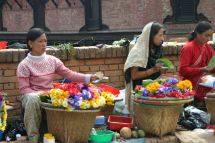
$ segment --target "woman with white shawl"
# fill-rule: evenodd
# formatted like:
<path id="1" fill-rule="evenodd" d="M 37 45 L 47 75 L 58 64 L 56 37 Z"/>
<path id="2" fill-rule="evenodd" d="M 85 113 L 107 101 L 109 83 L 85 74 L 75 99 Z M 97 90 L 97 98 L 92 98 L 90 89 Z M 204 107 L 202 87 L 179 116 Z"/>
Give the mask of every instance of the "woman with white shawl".
<path id="1" fill-rule="evenodd" d="M 131 100 L 130 98 L 132 89 L 136 87 L 136 85 L 142 85 L 142 80 L 147 79 L 151 79 L 153 80 L 157 78 L 161 75 L 160 71 L 162 66 L 161 64 L 156 64 L 157 59 L 162 57 L 162 53 L 161 46 L 164 39 L 164 30 L 162 27 L 162 25 L 156 22 L 150 22 L 143 28 L 142 33 L 139 37 L 136 44 L 134 46 L 129 53 L 126 62 L 124 66 L 125 77 L 126 83 L 126 91 L 125 104 L 129 105 L 129 110 L 132 111 L 130 107 Z"/>

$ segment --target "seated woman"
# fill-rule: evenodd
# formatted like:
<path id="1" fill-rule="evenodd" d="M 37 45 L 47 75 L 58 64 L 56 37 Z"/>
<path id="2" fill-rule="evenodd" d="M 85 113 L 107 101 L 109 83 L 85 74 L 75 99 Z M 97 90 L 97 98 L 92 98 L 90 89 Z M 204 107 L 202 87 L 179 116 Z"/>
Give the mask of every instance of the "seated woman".
<path id="1" fill-rule="evenodd" d="M 65 67 L 63 63 L 59 59 L 55 57 L 50 55 L 46 55 L 47 38 L 45 33 L 42 29 L 38 28 L 33 28 L 28 32 L 27 37 L 27 44 L 29 51 L 27 57 L 20 62 L 17 69 L 17 73 L 19 85 L 19 89 L 21 94 L 21 99 L 22 105 L 25 109 L 24 117 L 24 121 L 25 127 L 27 131 L 28 138 L 30 142 L 38 142 L 39 136 L 39 129 L 41 118 L 41 113 L 38 94 L 42 91 L 47 91 L 54 87 L 52 85 L 55 73 L 60 75 L 72 81 L 89 83 L 90 81 L 98 79 L 96 75 L 84 74 L 78 73 L 70 70 L 69 68 Z"/>
<path id="2" fill-rule="evenodd" d="M 198 84 L 199 81 L 202 76 L 208 73 L 215 73 L 215 70 L 208 68 L 207 66 L 209 62 L 213 55 L 215 55 L 215 52 L 212 47 L 208 44 L 207 43 L 211 38 L 213 33 L 213 29 L 211 24 L 209 22 L 203 21 L 197 24 L 194 30 L 191 34 L 189 40 L 189 42 L 185 44 L 183 48 L 181 49 L 180 58 L 179 73 L 184 79 L 188 79 L 192 82 L 193 86 L 196 91 L 196 95 L 195 98 L 200 101 L 203 101 L 206 94 L 208 92 L 212 89 L 205 87 L 204 87 Z"/>
<path id="3" fill-rule="evenodd" d="M 161 46 L 164 39 L 164 30 L 162 27 L 162 25 L 156 22 L 149 22 L 143 29 L 142 33 L 139 37 L 136 44 L 134 46 L 129 53 L 124 68 L 126 84 L 126 104 L 130 106 L 130 97 L 132 88 L 135 88 L 136 85 L 142 85 L 142 80 L 147 79 L 151 79 L 153 80 L 159 77 L 161 74 L 160 70 L 162 65 L 160 64 L 156 64 L 157 59 L 162 57 L 162 53 Z"/>

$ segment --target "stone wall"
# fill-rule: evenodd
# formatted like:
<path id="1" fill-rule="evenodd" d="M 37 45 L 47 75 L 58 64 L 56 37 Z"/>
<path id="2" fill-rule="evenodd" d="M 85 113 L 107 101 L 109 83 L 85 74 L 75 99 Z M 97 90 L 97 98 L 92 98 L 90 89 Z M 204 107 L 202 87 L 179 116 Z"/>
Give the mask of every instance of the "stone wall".
<path id="1" fill-rule="evenodd" d="M 168 15 L 172 15 L 172 11 L 169 0 L 160 0 L 159 2 L 155 0 L 102 0 L 102 15 L 103 23 L 109 26 L 110 30 L 129 29 L 142 29 L 144 25 L 150 21 L 157 21 L 162 23 L 164 18 Z M 84 7 L 80 0 L 69 0 L 71 6 L 68 5 L 65 0 L 60 0 L 56 1 L 59 7 L 56 7 L 51 0 L 49 0 L 46 6 L 46 14 L 45 12 L 46 20 L 46 24 L 48 28 L 52 31 L 56 32 L 69 31 L 69 32 L 73 31 L 77 32 L 85 23 L 84 11 Z M 21 9 L 13 0 L 6 0 L 11 4 L 11 8 L 7 5 L 4 6 L 3 11 L 3 24 L 7 29 L 8 31 L 15 32 L 23 32 L 28 31 L 29 28 L 33 26 L 33 12 L 26 0 L 18 0 L 22 7 Z M 215 21 L 215 16 L 213 11 L 215 7 L 215 1 L 209 0 L 201 0 L 198 9 L 198 13 L 203 13 L 207 17 L 214 23 Z M 180 28 L 187 28 L 187 25 L 180 25 Z"/>
<path id="2" fill-rule="evenodd" d="M 127 48 L 123 47 L 115 47 L 106 45 L 102 48 L 92 47 L 76 47 L 76 52 L 75 56 L 71 56 L 68 52 L 62 51 L 58 49 L 47 49 L 47 53 L 55 56 L 62 60 L 66 66 L 72 70 L 83 73 L 94 73 L 98 71 L 102 71 L 105 75 L 109 77 L 109 80 L 103 81 L 103 82 L 111 85 L 119 89 L 124 89 L 124 74 L 123 69 L 126 58 L 128 52 Z M 9 116 L 15 116 L 19 115 L 21 111 L 19 102 L 18 102 L 17 98 L 20 94 L 19 93 L 17 80 L 16 73 L 17 66 L 20 61 L 25 57 L 27 51 L 23 49 L 6 49 L 4 50 L 0 50 L 0 90 L 2 90 L 8 94 L 8 100 L 13 103 L 15 109 L 9 112 Z M 163 50 L 166 57 L 173 61 L 173 62 L 176 67 L 175 69 L 167 72 L 166 74 L 169 75 L 177 74 L 179 62 L 179 51 L 183 44 L 179 44 L 173 45 L 168 44 L 163 46 Z M 63 78 L 61 76 L 55 76 L 57 81 Z"/>

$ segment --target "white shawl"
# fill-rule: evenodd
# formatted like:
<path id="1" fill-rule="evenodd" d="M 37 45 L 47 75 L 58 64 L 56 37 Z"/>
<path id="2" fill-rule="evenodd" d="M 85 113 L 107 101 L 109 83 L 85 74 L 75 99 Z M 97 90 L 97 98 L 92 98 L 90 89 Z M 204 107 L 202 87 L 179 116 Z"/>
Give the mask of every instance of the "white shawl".
<path id="1" fill-rule="evenodd" d="M 141 34 L 138 39 L 136 44 L 134 46 L 129 53 L 126 61 L 124 67 L 124 72 L 128 69 L 132 67 L 141 67 L 146 68 L 148 60 L 149 52 L 149 42 L 151 27 L 153 23 L 154 22 L 150 22 L 144 27 Z M 130 106 L 130 99 L 132 88 L 132 81 L 126 85 L 126 92 L 125 103 Z M 131 109 L 130 110 L 131 112 Z"/>

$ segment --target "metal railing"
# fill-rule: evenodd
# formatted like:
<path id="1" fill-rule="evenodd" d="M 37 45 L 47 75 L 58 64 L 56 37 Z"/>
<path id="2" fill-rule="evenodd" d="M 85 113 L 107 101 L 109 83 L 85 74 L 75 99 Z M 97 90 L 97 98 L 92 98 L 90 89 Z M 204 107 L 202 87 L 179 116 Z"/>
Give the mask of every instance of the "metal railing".
<path id="1" fill-rule="evenodd" d="M 139 35 L 141 32 L 141 30 L 117 30 L 113 31 L 105 31 L 87 32 L 47 32 L 48 44 L 49 45 L 53 45 L 56 43 L 62 43 L 71 42 L 73 43 L 81 40 L 85 42 L 91 41 L 93 40 L 97 43 L 109 44 L 116 40 L 120 40 L 122 38 L 126 38 L 132 40 L 135 35 Z M 8 41 L 9 44 L 15 43 L 17 42 L 22 43 L 26 43 L 25 38 L 26 40 L 26 32 L 1 32 L 0 35 L 0 40 Z"/>

